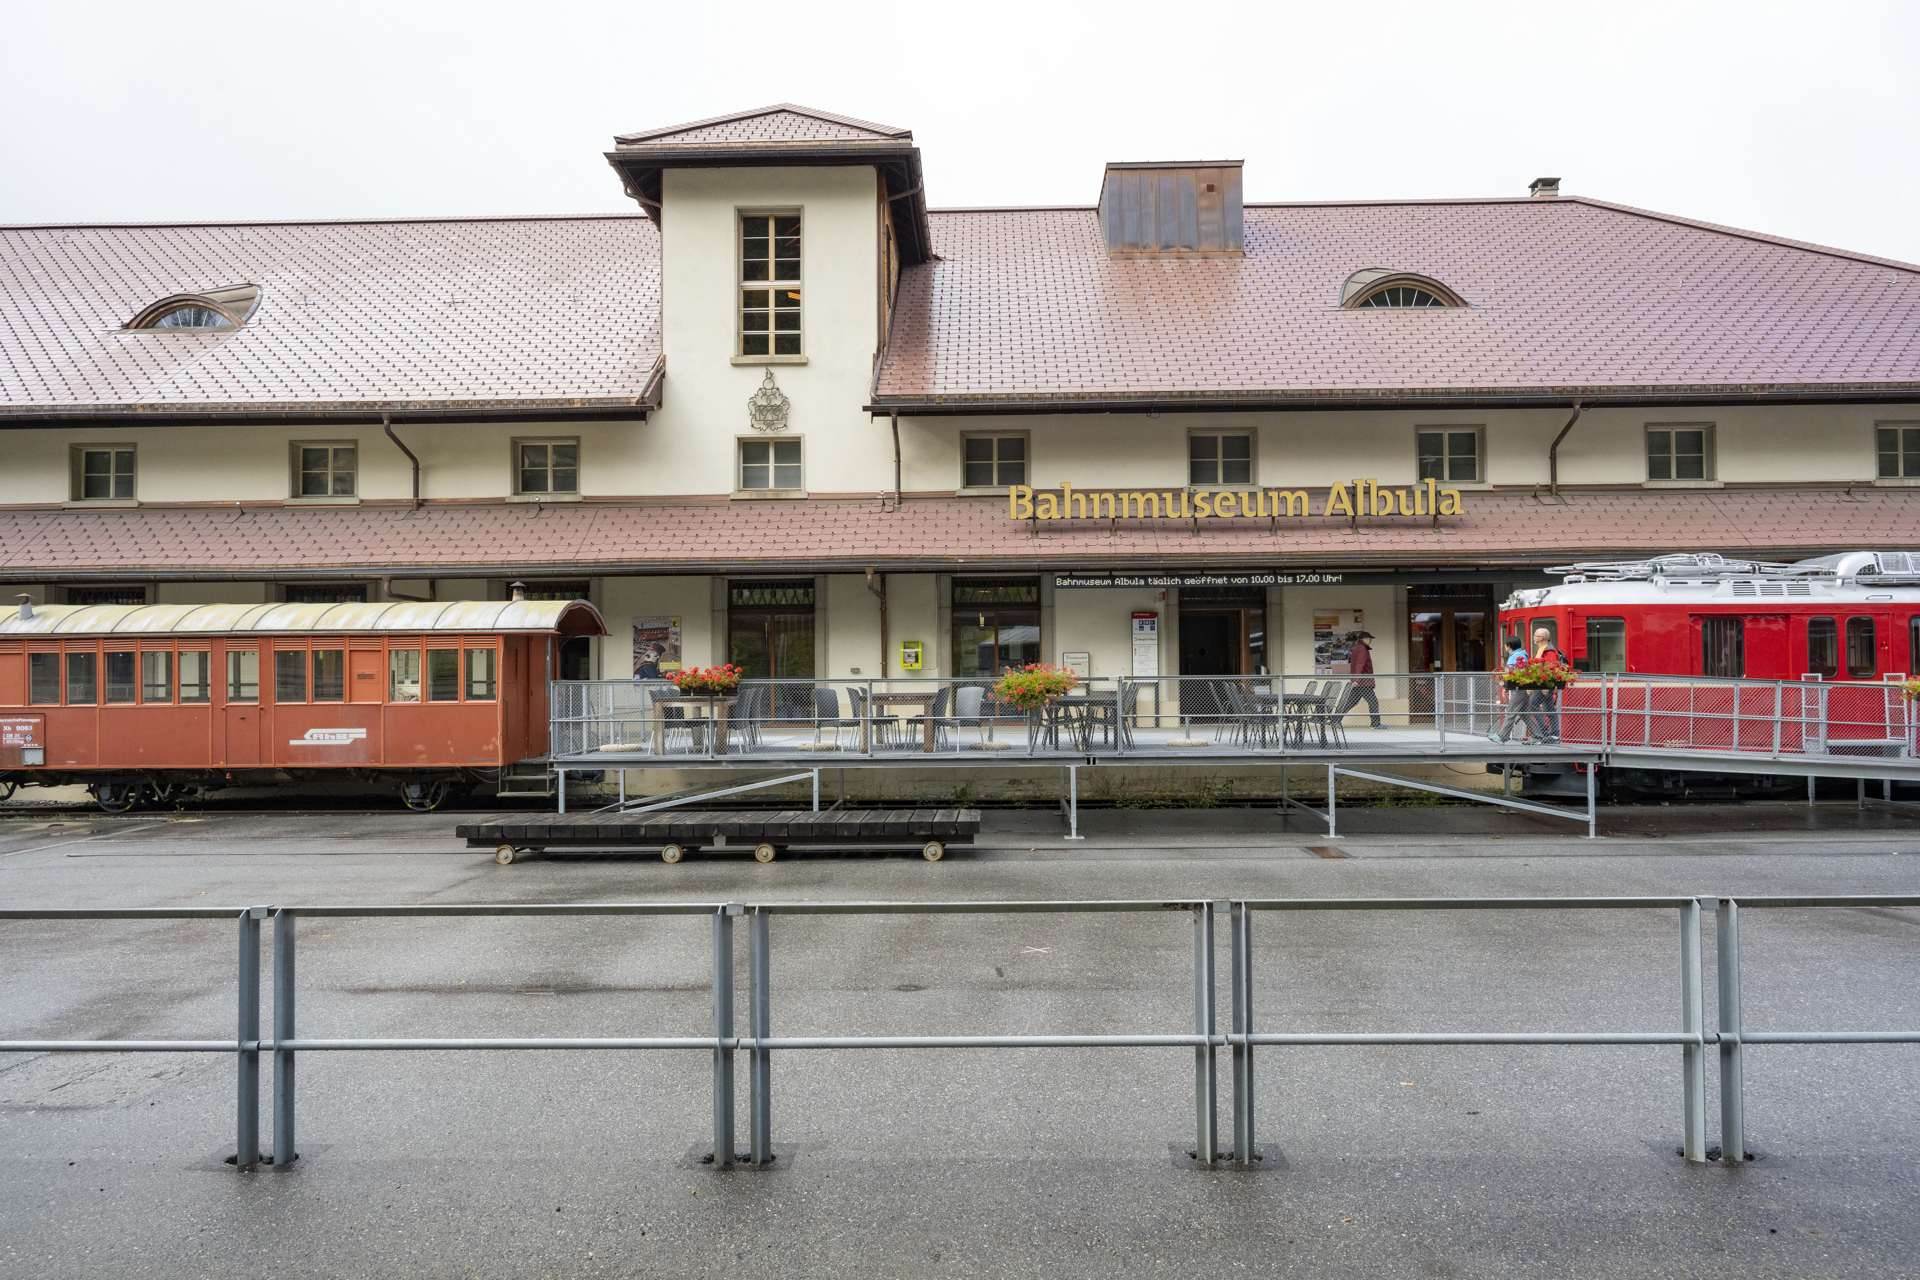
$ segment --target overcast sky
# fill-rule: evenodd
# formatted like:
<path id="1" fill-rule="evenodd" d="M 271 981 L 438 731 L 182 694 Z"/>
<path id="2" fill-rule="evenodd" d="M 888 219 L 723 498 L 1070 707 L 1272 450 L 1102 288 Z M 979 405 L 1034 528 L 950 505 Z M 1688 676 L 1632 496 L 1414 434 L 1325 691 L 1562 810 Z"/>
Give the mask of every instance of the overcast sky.
<path id="1" fill-rule="evenodd" d="M 1566 191 L 1920 262 L 1920 3 L 1707 3 L 1327 4 L 936 2 L 839 6 L 815 0 L 597 4 L 308 0 L 297 5 L 215 0 L 10 0 L 0 37 L 0 222 L 39 222 L 631 211 L 603 158 L 613 134 L 787 100 L 915 130 L 932 205 L 1092 203 L 1106 159 L 1244 158 L 1248 200 L 1520 195 L 1534 176 L 1562 175 Z"/>

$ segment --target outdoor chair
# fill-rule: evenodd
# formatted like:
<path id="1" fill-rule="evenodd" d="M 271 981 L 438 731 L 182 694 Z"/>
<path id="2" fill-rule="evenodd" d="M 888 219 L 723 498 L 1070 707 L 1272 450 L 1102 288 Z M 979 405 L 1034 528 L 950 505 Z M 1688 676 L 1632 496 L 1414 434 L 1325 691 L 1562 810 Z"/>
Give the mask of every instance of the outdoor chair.
<path id="1" fill-rule="evenodd" d="M 1351 680 L 1332 680 L 1327 682 L 1321 697 L 1321 701 L 1313 716 L 1319 735 L 1320 745 L 1344 748 L 1349 745 L 1344 726 L 1345 713 L 1342 708 Z"/>
<path id="2" fill-rule="evenodd" d="M 915 715 L 906 721 L 906 731 L 902 738 L 901 746 L 911 749 L 919 748 L 924 742 L 925 725 L 929 716 L 934 722 L 936 748 L 943 745 L 949 733 L 948 717 L 952 703 L 953 689 L 952 685 L 944 685 L 936 691 L 930 710 L 924 715 Z"/>
<path id="3" fill-rule="evenodd" d="M 841 715 L 838 691 L 833 687 L 816 686 L 813 691 L 814 707 L 813 721 L 818 742 L 821 730 L 831 730 L 833 745 L 840 746 L 840 733 L 842 729 L 851 728 L 857 733 L 860 722 L 859 717 L 845 717 Z"/>
<path id="4" fill-rule="evenodd" d="M 741 750 L 751 751 L 759 749 L 763 724 L 770 716 L 773 700 L 771 686 L 744 682 L 728 718 L 728 734 L 729 750 L 736 742 Z"/>
<path id="5" fill-rule="evenodd" d="M 855 686 L 847 689 L 851 716 L 857 722 L 866 722 L 871 744 L 876 748 L 890 747 L 896 730 L 896 721 L 890 716 L 874 712 L 868 690 Z"/>

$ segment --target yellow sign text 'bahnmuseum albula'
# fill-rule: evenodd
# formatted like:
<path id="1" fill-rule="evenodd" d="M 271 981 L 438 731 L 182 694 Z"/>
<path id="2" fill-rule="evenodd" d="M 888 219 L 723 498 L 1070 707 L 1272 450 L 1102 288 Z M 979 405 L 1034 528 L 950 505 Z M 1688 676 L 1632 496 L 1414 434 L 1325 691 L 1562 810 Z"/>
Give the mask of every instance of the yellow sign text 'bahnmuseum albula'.
<path id="1" fill-rule="evenodd" d="M 1316 509 L 1310 493 L 1304 489 L 1075 491 L 1071 484 L 1062 484 L 1058 491 L 1038 491 L 1021 484 L 1008 488 L 1008 518 L 1018 520 L 1131 519 L 1174 519 L 1312 517 L 1454 516 L 1465 512 L 1460 490 L 1441 486 L 1431 477 L 1412 487 L 1389 488 L 1369 479 L 1334 484 Z"/>

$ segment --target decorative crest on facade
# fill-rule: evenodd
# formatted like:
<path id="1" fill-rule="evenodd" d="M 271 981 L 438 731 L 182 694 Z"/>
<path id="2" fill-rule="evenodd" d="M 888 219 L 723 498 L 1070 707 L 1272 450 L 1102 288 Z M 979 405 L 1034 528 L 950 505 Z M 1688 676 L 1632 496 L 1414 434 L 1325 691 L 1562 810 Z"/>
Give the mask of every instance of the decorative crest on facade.
<path id="1" fill-rule="evenodd" d="M 772 369 L 768 369 L 760 386 L 749 400 L 749 417 L 752 428 L 757 431 L 771 433 L 787 430 L 791 401 L 777 386 Z"/>

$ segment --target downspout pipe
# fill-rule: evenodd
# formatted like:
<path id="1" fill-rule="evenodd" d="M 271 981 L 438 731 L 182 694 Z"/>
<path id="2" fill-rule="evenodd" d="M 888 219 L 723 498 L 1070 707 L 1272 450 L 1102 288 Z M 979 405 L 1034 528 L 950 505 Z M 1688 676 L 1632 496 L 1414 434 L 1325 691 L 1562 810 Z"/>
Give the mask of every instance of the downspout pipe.
<path id="1" fill-rule="evenodd" d="M 877 598 L 879 605 L 879 634 L 881 657 L 881 679 L 890 679 L 889 666 L 889 616 L 886 574 L 877 572 L 874 567 L 868 567 L 865 572 L 867 589 Z"/>
<path id="2" fill-rule="evenodd" d="M 412 505 L 417 509 L 422 504 L 421 491 L 421 464 L 416 454 L 394 433 L 389 414 L 383 412 L 381 419 L 384 433 L 409 460 L 412 468 Z"/>
<path id="3" fill-rule="evenodd" d="M 1583 414 L 1583 403 L 1575 400 L 1571 407 L 1571 414 L 1552 442 L 1549 449 L 1549 495 L 1557 498 L 1559 493 L 1558 486 L 1557 452 L 1561 444 Z"/>
<path id="4" fill-rule="evenodd" d="M 897 511 L 901 503 L 903 494 L 902 485 L 902 457 L 898 424 L 898 412 L 889 413 L 891 427 L 894 455 L 894 494 Z"/>

